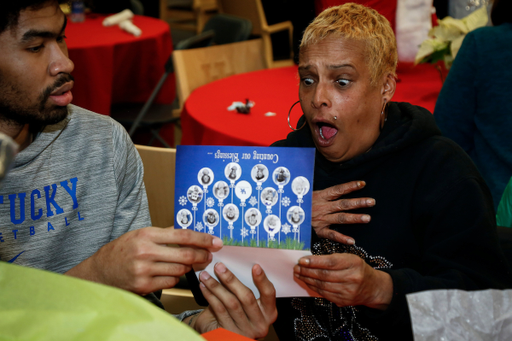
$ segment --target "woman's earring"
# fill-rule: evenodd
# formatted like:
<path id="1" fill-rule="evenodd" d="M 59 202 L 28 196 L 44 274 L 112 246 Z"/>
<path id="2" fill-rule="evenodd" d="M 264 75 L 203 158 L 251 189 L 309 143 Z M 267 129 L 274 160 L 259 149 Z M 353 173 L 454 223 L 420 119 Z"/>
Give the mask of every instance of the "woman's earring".
<path id="1" fill-rule="evenodd" d="M 298 101 L 294 103 L 290 109 L 288 115 L 288 124 L 291 129 L 295 131 L 297 131 L 301 129 L 305 126 L 306 122 L 305 120 L 304 124 L 301 127 L 297 129 L 293 128 L 290 122 L 290 115 L 293 108 L 296 104 L 300 103 L 300 101 Z"/>
<path id="2" fill-rule="evenodd" d="M 384 104 L 381 111 L 381 115 L 382 117 L 385 113 L 386 107 L 386 100 L 384 100 Z M 380 128 L 382 129 L 384 125 L 384 124 L 387 120 L 387 114 L 384 118 L 384 120 L 381 120 L 381 123 Z"/>

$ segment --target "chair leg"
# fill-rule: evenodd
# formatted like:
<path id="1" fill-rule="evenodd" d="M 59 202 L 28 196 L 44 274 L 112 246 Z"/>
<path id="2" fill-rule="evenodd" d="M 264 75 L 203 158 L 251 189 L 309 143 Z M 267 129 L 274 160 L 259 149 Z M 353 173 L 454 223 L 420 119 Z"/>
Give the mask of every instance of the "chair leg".
<path id="1" fill-rule="evenodd" d="M 158 131 L 152 129 L 151 132 L 154 138 L 151 141 L 151 143 L 154 139 L 155 138 L 167 148 L 172 148 L 158 133 Z"/>
<path id="2" fill-rule="evenodd" d="M 141 110 L 141 111 L 137 116 L 132 125 L 129 131 L 129 136 L 132 137 L 135 132 L 135 131 L 145 115 L 151 106 L 154 100 L 158 94 L 166 79 L 168 75 L 171 70 L 166 70 L 162 76 L 161 77 L 158 83 L 151 94 L 150 97 Z M 169 59 L 171 58 L 170 56 Z"/>
<path id="3" fill-rule="evenodd" d="M 274 63 L 273 56 L 273 52 L 271 38 L 269 33 L 264 32 L 262 35 L 264 53 L 267 66 L 267 68 L 272 68 Z"/>
<path id="4" fill-rule="evenodd" d="M 289 36 L 289 43 L 290 53 L 290 57 L 293 61 L 294 57 L 293 48 L 293 26 L 292 29 L 288 30 Z"/>

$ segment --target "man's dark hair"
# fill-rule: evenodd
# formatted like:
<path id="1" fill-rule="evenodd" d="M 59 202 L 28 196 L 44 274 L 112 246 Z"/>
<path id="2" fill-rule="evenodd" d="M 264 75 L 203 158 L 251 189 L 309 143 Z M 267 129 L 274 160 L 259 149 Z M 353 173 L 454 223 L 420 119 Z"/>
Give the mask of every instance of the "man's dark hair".
<path id="1" fill-rule="evenodd" d="M 491 12 L 491 20 L 494 26 L 500 25 L 504 23 L 512 23 L 512 0 L 494 0 Z"/>
<path id="2" fill-rule="evenodd" d="M 36 10 L 42 8 L 45 4 L 53 2 L 60 4 L 66 3 L 70 0 L 9 0 L 7 1 L 1 1 L 4 3 L 0 5 L 0 33 L 2 33 L 6 30 L 12 27 L 17 25 L 19 17 L 21 11 L 27 9 Z"/>

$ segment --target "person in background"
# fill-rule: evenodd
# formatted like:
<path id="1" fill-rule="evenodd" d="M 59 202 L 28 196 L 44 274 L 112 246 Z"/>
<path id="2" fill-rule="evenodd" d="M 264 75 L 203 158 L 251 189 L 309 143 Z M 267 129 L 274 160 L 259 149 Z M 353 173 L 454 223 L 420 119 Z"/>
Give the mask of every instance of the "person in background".
<path id="1" fill-rule="evenodd" d="M 0 191 L 0 259 L 9 263 L 46 270 L 112 286 L 148 297 L 155 291 L 174 286 L 181 275 L 191 270 L 193 264 L 209 262 L 212 258 L 211 252 L 219 250 L 223 241 L 207 234 L 181 229 L 151 227 L 143 176 L 142 162 L 126 131 L 112 119 L 72 105 L 73 62 L 69 59 L 65 40 L 66 18 L 59 6 L 60 0 L 3 1 L 0 8 L 0 130 L 18 143 L 19 151 Z M 202 293 L 210 303 L 209 307 L 201 311 L 185 312 L 177 317 L 201 333 L 220 327 L 254 338 L 264 337 L 276 317 L 275 290 L 258 264 L 253 267 L 252 274 L 261 295 L 259 300 L 220 262 L 214 268 L 222 286 L 204 271 L 200 276 Z M 169 247 L 168 244 L 176 244 L 182 247 Z"/>
<path id="2" fill-rule="evenodd" d="M 457 143 L 466 151 L 476 165 L 491 191 L 495 209 L 497 208 L 506 185 L 512 176 L 512 144 L 509 137 L 512 130 L 512 106 L 510 102 L 512 95 L 512 69 L 510 65 L 512 56 L 512 2 L 505 0 L 495 0 L 491 12 L 492 27 L 483 27 L 468 33 L 464 40 L 445 81 L 435 106 L 434 117 L 438 126 L 443 134 Z"/>
<path id="3" fill-rule="evenodd" d="M 320 298 L 277 298 L 279 316 L 274 326 L 280 340 L 412 340 L 413 336 L 406 298 L 407 294 L 426 290 L 441 289 L 477 290 L 491 288 L 512 288 L 511 272 L 498 243 L 495 218 L 490 192 L 470 159 L 458 145 L 441 134 L 430 111 L 407 103 L 392 103 L 396 85 L 397 48 L 393 31 L 388 21 L 376 11 L 361 5 L 349 3 L 324 10 L 305 30 L 299 53 L 299 98 L 303 113 L 296 130 L 272 146 L 316 148 L 313 189 L 312 226 L 315 232 L 312 237 L 312 255 L 301 258 L 294 268 L 295 277 L 319 294 Z"/>

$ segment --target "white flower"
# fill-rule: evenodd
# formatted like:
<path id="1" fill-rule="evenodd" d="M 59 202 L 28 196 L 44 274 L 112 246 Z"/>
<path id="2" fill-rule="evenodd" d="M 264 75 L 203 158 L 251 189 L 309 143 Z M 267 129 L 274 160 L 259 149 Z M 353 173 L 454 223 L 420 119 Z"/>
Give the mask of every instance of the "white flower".
<path id="1" fill-rule="evenodd" d="M 486 5 L 482 7 L 464 18 L 460 19 L 455 19 L 449 16 L 437 21 L 438 25 L 432 28 L 428 33 L 429 38 L 422 42 L 415 58 L 415 64 L 426 62 L 432 63 L 436 63 L 440 60 L 444 60 L 446 67 L 449 68 L 453 62 L 463 41 L 466 34 L 475 29 L 486 25 L 488 18 Z"/>
<path id="2" fill-rule="evenodd" d="M 187 203 L 188 202 L 186 197 L 184 196 L 180 196 L 179 201 L 179 203 L 181 206 L 185 206 Z"/>

